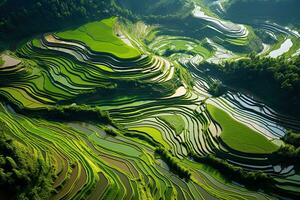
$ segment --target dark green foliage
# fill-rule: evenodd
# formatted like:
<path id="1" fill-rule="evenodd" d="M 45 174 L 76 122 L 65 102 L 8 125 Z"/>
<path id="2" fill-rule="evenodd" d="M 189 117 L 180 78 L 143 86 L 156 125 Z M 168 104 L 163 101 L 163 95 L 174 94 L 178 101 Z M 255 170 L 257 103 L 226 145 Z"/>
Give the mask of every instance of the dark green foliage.
<path id="1" fill-rule="evenodd" d="M 221 172 L 228 180 L 233 180 L 243 184 L 248 187 L 248 188 L 257 190 L 259 189 L 263 189 L 266 191 L 271 191 L 274 186 L 274 181 L 272 177 L 260 171 L 255 172 L 247 171 L 239 167 L 237 167 L 229 163 L 225 160 L 218 158 L 213 155 L 209 155 L 205 156 L 202 157 L 195 154 L 191 154 L 191 157 L 196 161 L 202 163 L 207 164 Z"/>
<path id="2" fill-rule="evenodd" d="M 283 165 L 294 165 L 297 171 L 298 170 L 300 169 L 300 135 L 291 131 L 288 131 L 288 132 L 282 139 L 286 144 L 280 147 L 277 151 L 272 154 L 271 158 L 277 162 L 281 163 Z"/>
<path id="3" fill-rule="evenodd" d="M 274 44 L 276 41 L 271 35 L 266 33 L 266 31 L 262 30 L 258 29 L 260 30 L 255 29 L 254 31 L 257 36 L 265 43 L 270 44 Z"/>
<path id="4" fill-rule="evenodd" d="M 0 38 L 18 38 L 34 34 L 64 27 L 80 23 L 86 22 L 87 20 L 100 19 L 113 14 L 114 12 L 114 8 L 111 3 L 111 0 L 36 0 L 8 0 L 0 4 Z"/>
<path id="5" fill-rule="evenodd" d="M 104 130 L 108 135 L 115 136 L 119 135 L 120 133 L 114 128 L 105 127 Z"/>
<path id="6" fill-rule="evenodd" d="M 184 50 L 169 49 L 166 49 L 162 54 L 162 56 L 167 57 L 169 57 L 174 54 L 178 53 L 187 54 L 191 54 L 193 55 L 194 53 L 186 49 Z"/>
<path id="7" fill-rule="evenodd" d="M 100 108 L 96 106 L 82 105 L 58 105 L 50 107 L 33 109 L 29 109 L 27 108 L 21 107 L 8 99 L 4 98 L 6 101 L 10 102 L 10 104 L 18 113 L 26 115 L 30 115 L 33 117 L 42 118 L 54 121 L 78 121 L 93 122 L 107 124 L 117 127 L 117 126 L 110 116 L 109 112 L 101 110 Z"/>
<path id="8" fill-rule="evenodd" d="M 200 65 L 204 69 L 211 69 L 205 71 L 210 75 L 216 76 L 222 80 L 225 84 L 240 88 L 245 89 L 267 101 L 267 103 L 292 115 L 299 116 L 300 110 L 300 57 L 289 60 L 282 58 L 277 59 L 267 58 L 260 58 L 253 55 L 255 54 L 250 54 L 249 58 L 231 62 L 226 62 L 224 66 L 206 63 Z"/>
<path id="9" fill-rule="evenodd" d="M 124 136 L 129 137 L 136 138 L 141 140 L 145 142 L 146 142 L 154 147 L 156 147 L 160 145 L 160 143 L 156 142 L 152 137 L 148 135 L 143 133 L 143 132 L 136 131 L 132 131 L 124 130 L 125 133 Z"/>
<path id="10" fill-rule="evenodd" d="M 151 15 L 149 14 L 156 15 L 163 15 L 170 14 L 174 13 L 183 7 L 185 2 L 182 0 L 167 0 L 169 1 L 161 0 L 116 0 L 116 2 L 124 8 L 128 9 L 129 10 L 138 14 L 145 15 Z"/>
<path id="11" fill-rule="evenodd" d="M 174 24 L 174 20 L 177 25 L 183 25 L 182 23 L 178 23 L 180 20 L 185 19 L 190 16 L 190 12 L 193 8 L 193 3 L 185 0 L 126 0 L 113 0 L 117 3 L 114 4 L 117 13 L 124 17 L 133 21 L 139 20 L 143 20 L 145 22 L 149 24 Z M 192 28 L 188 29 L 192 31 Z"/>
<path id="12" fill-rule="evenodd" d="M 280 163 L 284 165 L 294 165 L 297 170 L 299 170 L 300 168 L 300 147 L 297 148 L 291 145 L 287 144 L 282 146 L 281 146 L 279 150 L 273 153 L 272 156 L 275 161 Z"/>
<path id="13" fill-rule="evenodd" d="M 107 124 L 113 124 L 113 122 L 108 112 L 107 111 L 103 111 L 98 107 L 94 107 L 86 105 L 73 105 L 69 106 L 57 106 L 48 108 L 31 111 L 33 114 L 42 116 L 46 118 L 51 120 L 68 121 L 90 121 L 102 123 Z"/>
<path id="14" fill-rule="evenodd" d="M 281 138 L 285 143 L 292 145 L 296 147 L 300 147 L 300 135 L 299 133 L 295 133 L 292 131 L 288 131 L 286 135 L 285 136 Z"/>
<path id="15" fill-rule="evenodd" d="M 211 83 L 209 90 L 207 91 L 215 97 L 218 97 L 222 95 L 226 92 L 226 88 L 224 87 L 220 81 L 215 81 L 215 83 L 214 81 L 212 85 Z"/>
<path id="16" fill-rule="evenodd" d="M 13 199 L 45 199 L 49 198 L 52 190 L 52 169 L 45 164 L 43 160 L 36 158 L 29 152 L 22 148 L 22 150 L 17 147 L 11 139 L 8 139 L 6 135 L 10 135 L 12 134 L 5 124 L 2 122 L 0 122 L 0 190 L 2 194 L 4 193 L 8 198 Z"/>
<path id="17" fill-rule="evenodd" d="M 234 21 L 240 22 L 244 22 L 249 23 L 254 20 L 274 20 L 281 23 L 286 23 L 298 22 L 300 18 L 299 8 L 300 6 L 300 0 L 231 0 L 229 5 L 225 13 L 227 17 Z"/>
<path id="18" fill-rule="evenodd" d="M 175 74 L 176 72 L 176 75 L 181 79 L 179 80 L 184 80 L 184 82 L 186 82 L 188 86 L 188 87 L 192 88 L 195 84 L 193 78 L 189 72 L 187 71 L 188 70 L 182 67 L 176 67 Z"/>
<path id="19" fill-rule="evenodd" d="M 181 166 L 178 159 L 177 159 L 173 156 L 167 151 L 163 148 L 157 148 L 155 151 L 155 153 L 161 156 L 161 157 L 167 164 L 173 172 L 179 175 L 179 177 L 184 178 L 187 180 L 189 180 L 191 176 L 191 174 L 185 167 Z"/>

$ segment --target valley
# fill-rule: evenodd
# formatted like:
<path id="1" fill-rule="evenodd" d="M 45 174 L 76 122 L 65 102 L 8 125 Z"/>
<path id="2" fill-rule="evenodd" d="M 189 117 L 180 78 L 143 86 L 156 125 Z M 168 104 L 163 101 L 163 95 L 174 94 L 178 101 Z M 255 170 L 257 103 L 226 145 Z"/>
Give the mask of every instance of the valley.
<path id="1" fill-rule="evenodd" d="M 299 106 L 300 28 L 293 20 L 289 24 L 273 19 L 259 19 L 251 21 L 235 20 L 226 12 L 236 5 L 229 0 L 210 1 L 206 0 L 191 0 L 181 1 L 155 0 L 149 9 L 137 0 L 111 1 L 116 10 L 123 10 L 98 19 L 67 27 L 37 34 L 30 39 L 22 40 L 15 49 L 3 48 L 0 59 L 0 119 L 3 129 L 4 143 L 10 140 L 8 148 L 19 149 L 21 158 L 12 161 L 3 149 L 0 159 L 0 194 L 6 194 L 9 199 L 211 199 L 297 199 L 300 194 L 299 161 L 299 146 L 284 139 L 291 131 L 296 139 L 300 130 Z M 36 163 L 43 166 L 45 181 L 35 181 L 36 185 L 47 183 L 46 193 L 42 196 L 40 191 L 31 189 L 4 192 L 9 178 L 20 177 L 22 163 Z M 30 172 L 39 165 L 32 164 Z M 33 158 L 27 162 L 25 154 Z"/>

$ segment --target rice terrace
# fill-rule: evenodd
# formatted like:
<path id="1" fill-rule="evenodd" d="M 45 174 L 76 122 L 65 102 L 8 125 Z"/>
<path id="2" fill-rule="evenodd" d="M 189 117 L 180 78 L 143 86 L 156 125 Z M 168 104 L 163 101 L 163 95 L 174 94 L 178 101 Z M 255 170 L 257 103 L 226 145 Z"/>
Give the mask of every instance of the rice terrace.
<path id="1" fill-rule="evenodd" d="M 122 199 L 179 199 L 209 200 L 213 199 L 240 200 L 300 199 L 300 1 L 296 0 L 66 0 L 0 0 L 0 199 L 6 200 L 71 199 L 107 200 Z"/>

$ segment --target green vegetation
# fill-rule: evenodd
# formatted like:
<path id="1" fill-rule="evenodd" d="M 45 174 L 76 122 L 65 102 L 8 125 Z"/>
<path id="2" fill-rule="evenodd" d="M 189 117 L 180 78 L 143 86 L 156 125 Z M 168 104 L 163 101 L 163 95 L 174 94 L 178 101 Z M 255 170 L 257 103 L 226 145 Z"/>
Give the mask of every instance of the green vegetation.
<path id="1" fill-rule="evenodd" d="M 113 122 L 109 115 L 109 113 L 101 110 L 99 107 L 93 107 L 86 105 L 82 105 L 78 106 L 76 105 L 73 105 L 69 106 L 57 106 L 44 109 L 37 109 L 33 111 L 26 111 L 28 112 L 38 116 L 39 115 L 51 120 L 72 121 L 82 121 L 80 120 L 88 121 L 92 121 L 100 123 L 111 124 L 113 124 Z"/>
<path id="2" fill-rule="evenodd" d="M 246 187 L 257 190 L 262 189 L 268 192 L 272 191 L 273 188 L 274 190 L 274 183 L 275 183 L 273 178 L 267 174 L 260 171 L 254 172 L 250 172 L 245 170 L 240 167 L 237 167 L 231 164 L 230 164 L 225 160 L 216 157 L 212 155 L 205 156 L 203 157 L 195 155 L 191 155 L 195 160 L 195 161 L 207 164 L 220 171 L 228 180 L 232 180 L 237 181 L 240 183 L 245 184 Z"/>
<path id="3" fill-rule="evenodd" d="M 155 29 L 149 33 L 147 38 L 146 43 L 149 43 L 149 47 L 150 47 L 152 51 L 159 55 L 170 57 L 175 54 L 180 54 L 195 55 L 193 56 L 200 55 L 204 57 L 204 58 L 208 58 L 212 56 L 213 54 L 213 50 L 210 46 L 206 45 L 206 44 L 205 40 L 201 41 L 187 37 L 179 37 L 167 35 L 160 35 L 163 33 L 156 33 Z M 157 35 L 157 37 L 154 36 Z"/>
<path id="4" fill-rule="evenodd" d="M 226 94 L 226 89 L 222 84 L 222 82 L 218 81 L 216 81 L 212 83 L 208 91 L 211 94 L 215 97 L 217 97 L 222 96 L 225 92 Z"/>
<path id="5" fill-rule="evenodd" d="M 266 100 L 270 104 L 278 108 L 296 116 L 299 115 L 300 101 L 300 80 L 300 58 L 299 56 L 294 59 L 287 60 L 283 58 L 276 59 L 268 58 L 260 58 L 250 54 L 250 58 L 244 59 L 240 59 L 239 61 L 227 62 L 223 65 L 206 64 L 201 64 L 201 67 L 212 69 L 208 74 L 213 74 L 221 79 L 225 83 L 240 88 L 246 89 Z M 293 107 L 293 109 L 289 108 Z"/>
<path id="6" fill-rule="evenodd" d="M 107 132 L 107 134 L 112 136 L 116 136 L 120 134 L 115 128 L 111 128 L 105 127 L 104 130 L 106 134 Z"/>
<path id="7" fill-rule="evenodd" d="M 68 0 L 64 1 L 40 0 L 39 1 L 31 0 L 26 1 L 20 0 L 5 0 L 0 5 L 0 41 L 5 43 L 8 38 L 11 43 L 15 39 L 21 39 L 24 37 L 30 37 L 35 34 L 43 32 L 52 31 L 61 28 L 67 27 L 79 23 L 87 22 L 89 20 L 97 20 L 108 16 L 116 11 L 110 0 L 91 0 L 87 1 L 81 0 Z"/>
<path id="8" fill-rule="evenodd" d="M 1 56 L 0 58 L 0 68 L 4 63 L 4 62 Z"/>
<path id="9" fill-rule="evenodd" d="M 226 15 L 220 5 L 229 6 L 228 1 L 178 0 L 67 0 L 63 2 L 46 0 L 25 1 L 0 0 L 0 41 L 5 40 L 13 50 L 3 52 L 12 58 L 5 67 L 0 67 L 0 119 L 3 130 L 0 134 L 0 196 L 15 199 L 251 199 L 294 198 L 300 195 L 299 168 L 299 136 L 292 132 L 280 139 L 287 129 L 300 130 L 299 119 L 278 114 L 263 103 L 235 88 L 254 90 L 270 98 L 298 108 L 299 60 L 294 54 L 299 48 L 297 26 L 289 23 L 290 30 L 283 25 L 269 22 L 244 25 L 221 19 Z M 279 59 L 262 58 L 278 47 L 287 37 L 293 42 L 292 48 Z M 213 18 L 193 15 L 194 6 L 201 6 L 201 10 Z M 16 46 L 14 40 L 38 34 Z M 252 51 L 261 52 L 260 57 L 245 54 Z M 274 144 L 285 144 L 280 147 Z M 27 187 L 19 186 L 26 183 Z"/>
<path id="10" fill-rule="evenodd" d="M 158 117 L 162 120 L 167 124 L 175 131 L 177 135 L 180 135 L 185 128 L 185 123 L 180 115 L 172 114 L 174 115 L 166 115 L 160 116 Z"/>
<path id="11" fill-rule="evenodd" d="M 271 142 L 266 138 L 257 132 L 251 129 L 245 125 L 240 123 L 235 120 L 228 114 L 224 111 L 212 105 L 208 104 L 207 108 L 209 112 L 216 121 L 220 124 L 222 128 L 221 139 L 230 147 L 238 151 L 250 153 L 271 153 L 277 150 L 279 148 Z"/>
<path id="12" fill-rule="evenodd" d="M 299 133 L 295 133 L 292 131 L 288 131 L 286 135 L 283 137 L 282 138 L 283 141 L 288 144 L 295 146 L 296 148 L 300 147 L 300 135 Z"/>
<path id="13" fill-rule="evenodd" d="M 236 21 L 241 22 L 247 22 L 258 19 L 262 19 L 275 20 L 275 21 L 287 24 L 288 23 L 294 22 L 300 19 L 297 8 L 300 6 L 299 1 L 295 0 L 278 0 L 274 2 L 273 0 L 263 0 L 265 1 L 257 0 L 245 0 L 241 1 L 237 0 L 231 0 L 226 7 L 227 7 L 226 11 L 227 17 Z"/>
<path id="14" fill-rule="evenodd" d="M 273 44 L 277 42 L 272 36 L 264 31 L 259 29 L 260 30 L 255 30 L 255 34 L 265 43 L 269 44 Z"/>
<path id="15" fill-rule="evenodd" d="M 191 177 L 191 173 L 184 167 L 180 165 L 180 161 L 175 157 L 173 156 L 167 151 L 163 148 L 157 148 L 155 151 L 156 154 L 160 155 L 163 160 L 165 161 L 172 171 L 173 171 L 180 176 L 178 177 L 185 178 L 187 180 L 189 180 Z"/>
<path id="16" fill-rule="evenodd" d="M 162 144 L 165 149 L 170 149 L 170 145 L 163 139 L 162 134 L 161 132 L 154 128 L 150 127 L 136 127 L 128 129 L 131 130 L 145 133 L 155 140 L 157 142 L 160 144 Z"/>
<path id="17" fill-rule="evenodd" d="M 131 12 L 140 15 L 144 16 L 145 15 L 150 15 L 154 16 L 167 15 L 176 14 L 182 7 L 186 6 L 184 1 L 182 0 L 167 0 L 169 1 L 163 0 L 144 0 L 143 3 L 138 3 L 138 1 L 134 0 L 115 0 L 119 6 L 120 5 L 123 9 L 127 9 Z M 151 6 L 148 5 L 152 4 L 151 5 Z"/>
<path id="18" fill-rule="evenodd" d="M 91 106 L 87 105 L 59 105 L 51 107 L 35 108 L 36 109 L 21 108 L 14 105 L 13 106 L 18 112 L 23 114 L 30 115 L 33 117 L 41 118 L 41 117 L 49 120 L 58 121 L 79 121 L 94 122 L 115 125 L 115 124 L 111 118 L 109 112 L 101 110 L 100 107 Z M 106 130 L 109 132 L 113 132 L 113 130 Z"/>
<path id="19" fill-rule="evenodd" d="M 50 196 L 53 189 L 52 186 L 52 177 L 53 169 L 49 166 L 47 166 L 41 158 L 32 155 L 31 150 L 23 144 L 19 142 L 14 140 L 11 136 L 13 135 L 8 127 L 1 121 L 0 124 L 0 188 L 1 198 L 15 199 L 48 199 Z"/>
<path id="20" fill-rule="evenodd" d="M 140 56 L 140 52 L 136 49 L 131 47 L 126 44 L 119 38 L 113 33 L 113 27 L 117 20 L 116 16 L 112 18 L 105 19 L 101 21 L 89 23 L 78 28 L 78 29 L 66 31 L 64 32 L 56 33 L 57 36 L 63 39 L 69 40 L 73 40 L 82 42 L 92 50 L 98 52 L 106 53 L 110 53 L 120 58 L 132 58 Z"/>
<path id="21" fill-rule="evenodd" d="M 272 155 L 276 161 L 277 162 L 281 163 L 283 165 L 294 165 L 297 171 L 299 171 L 300 169 L 300 147 L 296 148 L 295 146 L 287 144 L 285 144 L 278 149 L 278 151 L 274 152 Z"/>
<path id="22" fill-rule="evenodd" d="M 288 131 L 287 134 L 281 139 L 287 144 L 282 145 L 278 150 L 272 154 L 274 160 L 276 160 L 276 162 L 280 162 L 283 165 L 288 165 L 286 164 L 294 165 L 297 171 L 298 170 L 299 172 L 300 168 L 300 137 L 298 133 L 294 133 L 293 131 Z"/>

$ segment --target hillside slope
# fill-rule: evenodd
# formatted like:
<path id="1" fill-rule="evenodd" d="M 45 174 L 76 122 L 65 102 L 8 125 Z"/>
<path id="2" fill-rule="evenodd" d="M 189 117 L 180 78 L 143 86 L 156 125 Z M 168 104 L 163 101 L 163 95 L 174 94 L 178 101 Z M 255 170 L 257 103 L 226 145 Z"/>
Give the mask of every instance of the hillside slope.
<path id="1" fill-rule="evenodd" d="M 151 15 L 149 14 L 156 15 L 163 15 L 174 14 L 183 7 L 184 7 L 186 1 L 184 0 L 142 0 L 144 1 L 138 0 L 115 0 L 117 4 L 126 9 L 130 10 L 130 11 L 140 15 Z"/>
<path id="2" fill-rule="evenodd" d="M 29 0 L 25 1 L 21 0 L 5 0 L 0 2 L 0 40 L 3 41 L 9 39 L 20 39 L 35 34 L 69 26 L 80 23 L 86 22 L 87 20 L 104 18 L 114 12 L 114 8 L 111 4 L 111 0 L 92 0 L 88 1 L 80 0 L 67 0 L 63 1 L 43 0 L 35 1 L 37 0 Z"/>
<path id="3" fill-rule="evenodd" d="M 226 10 L 226 15 L 229 19 L 240 22 L 247 22 L 255 20 L 273 20 L 280 23 L 287 23 L 285 24 L 299 22 L 300 16 L 299 9 L 300 5 L 300 1 L 296 0 L 276 0 L 278 1 L 270 0 L 243 0 L 245 1 L 231 0 Z"/>

